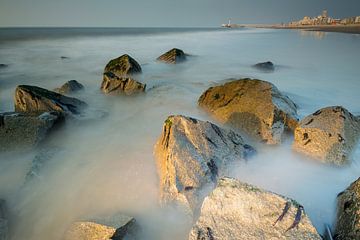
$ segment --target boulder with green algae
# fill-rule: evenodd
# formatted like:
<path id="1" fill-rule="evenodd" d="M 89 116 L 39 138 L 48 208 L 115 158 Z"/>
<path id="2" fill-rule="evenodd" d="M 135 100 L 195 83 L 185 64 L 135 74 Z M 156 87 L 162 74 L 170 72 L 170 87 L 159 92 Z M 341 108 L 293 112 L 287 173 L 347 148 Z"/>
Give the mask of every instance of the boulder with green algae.
<path id="1" fill-rule="evenodd" d="M 233 81 L 217 86 L 212 87 L 205 91 L 198 100 L 199 106 L 205 110 L 217 120 L 224 124 L 227 124 L 245 133 L 254 139 L 269 144 L 276 144 L 280 143 L 284 134 L 285 130 L 293 130 L 297 125 L 298 118 L 296 105 L 285 95 L 280 92 L 272 83 L 260 80 L 247 78 Z"/>
<path id="2" fill-rule="evenodd" d="M 155 155 L 157 164 L 160 183 L 160 200 L 162 205 L 174 204 L 187 212 L 191 216 L 199 206 L 205 194 L 213 187 L 218 177 L 224 176 L 227 173 L 226 168 L 231 162 L 244 161 L 256 151 L 244 141 L 240 135 L 230 130 L 221 128 L 212 123 L 198 120 L 193 118 L 178 115 L 168 117 L 164 124 L 162 133 L 155 146 Z"/>
<path id="3" fill-rule="evenodd" d="M 360 178 L 354 182 L 344 191 L 339 194 L 337 198 L 338 203 L 337 204 L 337 218 L 334 239 L 339 240 L 349 240 L 360 239 Z"/>
<path id="4" fill-rule="evenodd" d="M 180 49 L 174 48 L 170 50 L 157 58 L 157 60 L 167 63 L 174 64 L 182 62 L 186 60 L 186 54 Z"/>
<path id="5" fill-rule="evenodd" d="M 32 113 L 51 112 L 53 111 L 58 112 L 64 115 L 80 114 L 87 106 L 85 102 L 75 98 L 65 96 L 61 94 L 42 88 L 34 86 L 26 85 L 18 85 L 15 91 L 15 95 L 14 99 L 15 103 L 15 111 L 19 112 Z"/>
<path id="6" fill-rule="evenodd" d="M 282 196 L 256 187 L 232 178 L 222 178 L 218 180 L 217 187 L 204 199 L 201 209 L 200 215 L 193 227 L 189 235 L 189 240 L 213 240 L 218 239 L 225 240 L 244 239 L 248 240 L 269 239 L 308 240 L 321 240 L 321 238 L 300 204 L 293 200 Z M 297 218 L 299 223 L 294 225 Z"/>
<path id="7" fill-rule="evenodd" d="M 128 76 L 141 73 L 142 71 L 140 64 L 134 59 L 128 55 L 126 54 L 125 54 L 115 59 L 110 60 L 108 64 L 106 66 L 104 70 L 104 72 L 111 72 L 115 74 L 119 77 L 124 76 Z"/>
<path id="8" fill-rule="evenodd" d="M 347 110 L 340 106 L 333 106 L 321 109 L 306 117 L 300 121 L 298 126 L 295 130 L 294 137 L 293 149 L 298 152 L 302 153 L 322 162 L 335 164 L 338 165 L 342 165 L 348 163 L 351 155 L 358 142 L 360 135 L 360 127 L 359 120 Z"/>
<path id="9" fill-rule="evenodd" d="M 131 77 L 119 77 L 115 74 L 111 72 L 107 72 L 103 74 L 103 81 L 101 87 L 101 89 L 104 93 L 109 94 L 121 94 L 130 95 L 144 92 L 146 88 L 146 85 L 141 83 L 137 81 Z"/>

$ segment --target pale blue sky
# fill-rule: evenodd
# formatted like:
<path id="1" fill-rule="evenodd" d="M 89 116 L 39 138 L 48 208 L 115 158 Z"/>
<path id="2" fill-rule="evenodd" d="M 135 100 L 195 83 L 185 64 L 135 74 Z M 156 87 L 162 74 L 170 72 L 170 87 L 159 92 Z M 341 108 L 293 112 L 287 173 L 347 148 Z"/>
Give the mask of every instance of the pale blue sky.
<path id="1" fill-rule="evenodd" d="M 279 23 L 301 18 L 305 15 L 315 16 L 319 14 L 322 9 L 327 9 L 330 15 L 339 18 L 350 16 L 360 15 L 360 0 L 0 0 L 0 27 L 15 26 L 61 26 L 106 27 L 207 27 L 218 26 L 229 18 L 238 23 Z"/>

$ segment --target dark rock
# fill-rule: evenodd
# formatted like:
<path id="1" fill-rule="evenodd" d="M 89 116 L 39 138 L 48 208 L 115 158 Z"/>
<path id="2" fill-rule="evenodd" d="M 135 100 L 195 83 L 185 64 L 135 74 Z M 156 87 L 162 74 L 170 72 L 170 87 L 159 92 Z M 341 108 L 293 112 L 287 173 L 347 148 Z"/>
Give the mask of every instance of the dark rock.
<path id="1" fill-rule="evenodd" d="M 0 200 L 0 240 L 7 240 L 9 236 L 8 233 L 8 225 L 6 204 L 5 200 L 1 199 Z"/>
<path id="2" fill-rule="evenodd" d="M 274 71 L 275 68 L 273 63 L 270 61 L 266 61 L 268 62 L 263 62 L 255 64 L 254 67 L 260 70 L 267 71 Z"/>
<path id="3" fill-rule="evenodd" d="M 158 56 L 157 60 L 167 63 L 174 64 L 182 62 L 186 60 L 186 55 L 182 50 L 175 48 L 173 48 L 159 57 Z"/>
<path id="4" fill-rule="evenodd" d="M 15 110 L 19 112 L 34 113 L 49 112 L 53 111 L 61 113 L 62 115 L 75 114 L 80 114 L 87 105 L 86 103 L 82 101 L 75 98 L 68 97 L 39 87 L 26 85 L 20 85 L 16 88 L 15 95 Z"/>
<path id="5" fill-rule="evenodd" d="M 139 82 L 135 80 L 131 77 L 119 77 L 113 73 L 111 72 L 105 72 L 103 76 L 103 81 L 101 87 L 101 89 L 104 93 L 109 94 L 120 94 L 124 93 L 126 95 L 132 95 L 132 94 L 144 92 L 146 88 L 146 85 Z"/>
<path id="6" fill-rule="evenodd" d="M 141 66 L 133 58 L 126 54 L 114 59 L 112 59 L 106 66 L 104 70 L 105 74 L 107 72 L 111 72 L 115 74 L 119 77 L 127 77 L 131 75 L 138 74 L 142 72 Z"/>
<path id="7" fill-rule="evenodd" d="M 0 69 L 3 68 L 5 68 L 9 66 L 6 64 L 0 64 Z"/>
<path id="8" fill-rule="evenodd" d="M 24 150 L 32 148 L 36 146 L 45 139 L 49 132 L 54 128 L 55 124 L 59 123 L 63 119 L 58 113 L 54 112 L 46 112 L 39 115 L 33 115 L 21 113 L 0 113 L 0 152 L 10 151 L 17 150 Z"/>
<path id="9" fill-rule="evenodd" d="M 59 93 L 62 94 L 70 94 L 84 89 L 84 86 L 77 81 L 75 80 L 71 80 L 63 84 L 60 88 L 56 88 L 54 91 Z"/>
<path id="10" fill-rule="evenodd" d="M 69 57 L 63 56 L 59 57 L 62 59 L 69 59 Z"/>
<path id="11" fill-rule="evenodd" d="M 337 219 L 335 231 L 334 239 L 339 240 L 349 240 L 360 239 L 360 178 L 354 182 L 343 192 L 339 194 L 337 198 L 338 202 L 337 207 Z"/>
<path id="12" fill-rule="evenodd" d="M 288 97 L 283 94 L 272 84 L 265 81 L 254 79 L 241 79 L 210 88 L 202 94 L 198 101 L 200 107 L 208 112 L 219 121 L 229 125 L 244 132 L 256 140 L 270 144 L 276 144 L 280 143 L 284 134 L 285 130 L 293 130 L 297 125 L 297 107 Z"/>

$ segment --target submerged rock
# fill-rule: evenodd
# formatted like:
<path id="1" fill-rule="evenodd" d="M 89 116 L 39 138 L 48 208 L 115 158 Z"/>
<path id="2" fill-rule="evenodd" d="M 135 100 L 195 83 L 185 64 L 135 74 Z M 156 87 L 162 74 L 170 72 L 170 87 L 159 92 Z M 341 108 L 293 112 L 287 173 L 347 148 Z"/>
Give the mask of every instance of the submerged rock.
<path id="1" fill-rule="evenodd" d="M 173 203 L 181 207 L 186 211 L 191 213 L 198 207 L 200 201 L 207 190 L 207 186 L 211 187 L 216 183 L 218 176 L 223 176 L 226 172 L 225 166 L 232 161 L 242 161 L 255 151 L 252 147 L 246 144 L 240 136 L 232 131 L 221 128 L 212 123 L 178 115 L 179 116 L 171 116 L 165 121 L 162 134 L 155 146 L 155 152 L 160 180 L 160 200 L 163 205 Z"/>
<path id="2" fill-rule="evenodd" d="M 136 232 L 138 227 L 137 226 L 135 219 L 121 214 L 117 214 L 109 218 L 99 219 L 87 221 L 76 222 L 72 224 L 65 234 L 64 240 L 107 240 L 111 239 L 116 240 L 131 239 L 135 239 Z"/>
<path id="3" fill-rule="evenodd" d="M 5 68 L 9 66 L 6 64 L 0 64 L 0 69 L 3 68 Z"/>
<path id="4" fill-rule="evenodd" d="M 274 71 L 275 68 L 273 63 L 270 61 L 266 61 L 268 62 L 263 62 L 255 64 L 254 67 L 260 70 L 267 71 Z"/>
<path id="5" fill-rule="evenodd" d="M 30 113 L 35 112 L 46 112 L 53 111 L 58 112 L 64 115 L 73 114 L 80 114 L 85 107 L 87 107 L 86 103 L 80 100 L 62 95 L 39 87 L 26 85 L 20 85 L 16 88 L 15 95 L 15 110 L 19 112 L 25 112 Z"/>
<path id="6" fill-rule="evenodd" d="M 106 66 L 104 70 L 105 74 L 107 72 L 111 72 L 115 74 L 119 77 L 132 75 L 141 73 L 142 71 L 141 67 L 137 62 L 136 60 L 129 56 L 130 55 L 125 54 L 115 59 L 112 59 Z"/>
<path id="7" fill-rule="evenodd" d="M 276 194 L 239 181 L 231 178 L 223 178 L 218 181 L 218 185 L 212 193 L 206 197 L 202 205 L 200 216 L 189 235 L 189 240 L 212 240 L 219 239 L 223 240 L 244 239 L 275 239 L 322 240 L 306 214 L 302 206 L 295 201 Z"/>
<path id="8" fill-rule="evenodd" d="M 294 137 L 293 149 L 298 152 L 302 153 L 319 160 L 323 162 L 332 163 L 337 165 L 341 165 L 348 162 L 349 157 L 354 149 L 359 139 L 360 129 L 359 120 L 344 108 L 339 106 L 334 106 L 332 107 L 327 107 L 319 110 L 301 120 L 298 126 L 295 130 Z"/>
<path id="9" fill-rule="evenodd" d="M 31 163 L 31 166 L 25 177 L 25 183 L 29 182 L 35 178 L 40 178 L 41 174 L 41 171 L 44 167 L 60 150 L 57 148 L 44 148 L 46 149 L 42 149 L 36 154 Z"/>
<path id="10" fill-rule="evenodd" d="M 343 192 L 338 195 L 337 218 L 334 239 L 339 240 L 347 240 L 360 239 L 360 178 L 354 182 Z"/>
<path id="11" fill-rule="evenodd" d="M 158 56 L 157 60 L 167 63 L 174 64 L 182 62 L 186 60 L 186 55 L 182 50 L 175 48 L 173 48 L 159 57 Z"/>
<path id="12" fill-rule="evenodd" d="M 6 204 L 5 200 L 1 199 L 0 200 L 0 240 L 8 240 L 8 223 L 6 209 Z"/>
<path id="13" fill-rule="evenodd" d="M 272 84 L 265 81 L 253 79 L 241 79 L 226 83 L 223 85 L 212 87 L 205 91 L 198 100 L 199 106 L 203 108 L 221 122 L 229 125 L 244 132 L 255 139 L 270 144 L 276 144 L 280 143 L 285 130 L 289 129 L 294 130 L 297 124 L 297 107 L 288 97 L 284 95 Z"/>
<path id="14" fill-rule="evenodd" d="M 46 112 L 39 115 L 32 115 L 21 113 L 0 113 L 0 152 L 7 151 L 20 150 L 24 150 L 32 148 L 36 146 L 45 139 L 48 134 L 53 128 L 56 124 L 63 119 L 55 112 Z"/>
<path id="15" fill-rule="evenodd" d="M 71 80 L 63 84 L 60 88 L 56 88 L 54 91 L 59 93 L 62 94 L 68 94 L 76 92 L 84 89 L 84 86 L 77 81 L 75 80 Z"/>
<path id="16" fill-rule="evenodd" d="M 130 95 L 138 93 L 144 92 L 146 88 L 146 85 L 139 82 L 130 77 L 119 77 L 113 73 L 111 72 L 105 72 L 103 76 L 103 83 L 102 81 L 101 89 L 104 93 L 109 94 L 119 94 L 123 93 L 126 95 Z"/>

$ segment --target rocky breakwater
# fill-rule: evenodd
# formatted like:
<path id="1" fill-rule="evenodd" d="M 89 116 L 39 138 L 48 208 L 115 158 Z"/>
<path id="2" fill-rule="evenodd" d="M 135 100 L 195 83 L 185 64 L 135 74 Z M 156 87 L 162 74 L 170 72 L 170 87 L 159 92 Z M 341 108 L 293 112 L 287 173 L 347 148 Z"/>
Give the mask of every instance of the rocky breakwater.
<path id="1" fill-rule="evenodd" d="M 308 116 L 301 120 L 294 133 L 295 137 L 293 145 L 293 149 L 298 152 L 305 154 L 322 162 L 330 163 L 338 165 L 342 165 L 348 163 L 351 155 L 358 142 L 360 135 L 360 123 L 357 117 L 356 117 L 343 107 L 337 106 L 323 108 Z"/>
<path id="2" fill-rule="evenodd" d="M 279 239 L 318 240 L 322 239 L 315 229 L 302 206 L 294 200 L 286 198 L 274 193 L 260 189 L 254 186 L 229 178 L 221 178 L 218 182 L 217 186 L 210 195 L 206 197 L 202 205 L 200 216 L 189 234 L 189 240 L 211 240 L 220 239 L 224 240 L 243 239 Z"/>
<path id="3" fill-rule="evenodd" d="M 284 134 L 285 130 L 294 130 L 297 125 L 298 118 L 297 115 L 297 107 L 293 101 L 283 94 L 272 84 L 265 81 L 254 79 L 241 79 L 226 83 L 223 85 L 211 87 L 202 94 L 198 101 L 199 106 L 211 114 L 215 118 L 222 123 L 227 124 L 245 133 L 256 140 L 264 142 L 268 144 L 276 144 L 280 143 Z"/>
<path id="4" fill-rule="evenodd" d="M 172 64 L 180 63 L 186 61 L 187 57 L 187 55 L 180 49 L 174 48 L 172 49 L 158 57 L 157 60 L 165 63 Z"/>
<path id="5" fill-rule="evenodd" d="M 126 54 L 110 61 L 106 66 L 104 70 L 103 79 L 101 86 L 102 93 L 111 94 L 121 94 L 130 95 L 143 92 L 145 91 L 146 85 L 139 82 L 135 79 L 136 75 L 142 72 L 141 66 L 137 62 L 137 61 L 130 56 Z"/>
<path id="6" fill-rule="evenodd" d="M 155 152 L 160 180 L 160 197 L 162 205 L 173 203 L 191 214 L 201 203 L 202 199 L 210 189 L 214 187 L 218 178 L 226 173 L 226 165 L 232 161 L 244 161 L 250 154 L 254 153 L 254 149 L 245 143 L 241 136 L 230 130 L 221 128 L 212 123 L 198 120 L 193 118 L 178 115 L 168 117 L 165 122 L 163 127 L 163 131 L 155 146 Z"/>
<path id="7" fill-rule="evenodd" d="M 334 239 L 339 240 L 347 240 L 360 239 L 360 178 L 354 182 L 344 191 L 339 194 L 337 198 L 338 202 L 337 207 L 337 218 Z"/>

